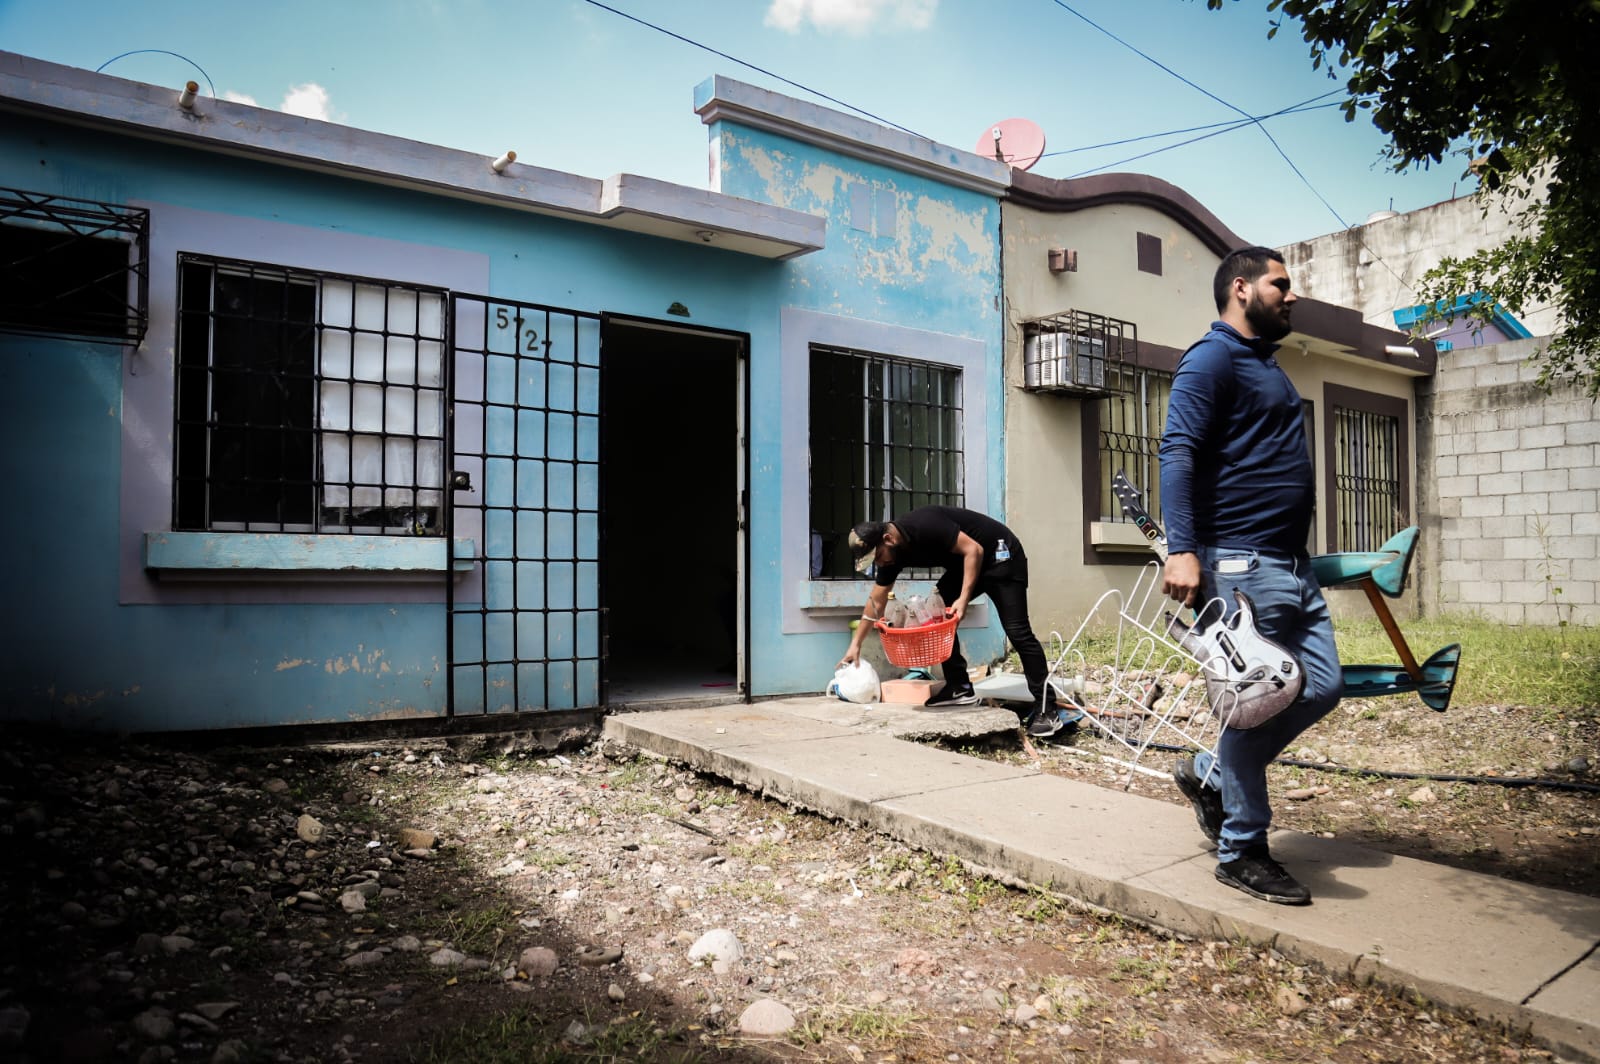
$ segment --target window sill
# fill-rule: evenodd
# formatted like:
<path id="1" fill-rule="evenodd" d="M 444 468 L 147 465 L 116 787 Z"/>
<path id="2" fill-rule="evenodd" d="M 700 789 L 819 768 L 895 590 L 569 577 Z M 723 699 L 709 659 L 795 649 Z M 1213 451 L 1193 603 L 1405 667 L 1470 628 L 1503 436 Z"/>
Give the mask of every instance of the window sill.
<path id="1" fill-rule="evenodd" d="M 1130 523 L 1094 522 L 1090 526 L 1090 543 L 1097 551 L 1139 553 L 1153 552 L 1153 545 L 1136 526 Z"/>
<path id="2" fill-rule="evenodd" d="M 144 568 L 166 579 L 258 579 L 279 577 L 382 578 L 387 580 L 436 579 L 446 571 L 445 541 L 441 538 L 230 532 L 146 532 Z M 458 574 L 469 572 L 475 564 L 476 546 L 471 539 L 455 539 L 451 569 Z"/>

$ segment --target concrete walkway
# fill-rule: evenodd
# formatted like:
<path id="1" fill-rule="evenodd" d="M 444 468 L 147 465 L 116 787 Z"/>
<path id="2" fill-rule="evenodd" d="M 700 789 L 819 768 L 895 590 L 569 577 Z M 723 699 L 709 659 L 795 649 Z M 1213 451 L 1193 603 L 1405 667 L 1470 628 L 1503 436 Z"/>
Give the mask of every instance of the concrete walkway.
<path id="1" fill-rule="evenodd" d="M 869 826 L 906 843 L 1056 891 L 1150 924 L 1205 938 L 1269 944 L 1290 957 L 1416 991 L 1429 999 L 1503 1021 L 1565 1055 L 1600 1063 L 1600 899 L 1532 886 L 1289 831 L 1274 832 L 1273 853 L 1313 891 L 1311 907 L 1280 906 L 1253 899 L 1214 881 L 1214 860 L 1186 807 L 907 741 L 939 734 L 975 737 L 1016 729 L 1011 711 L 978 707 L 936 711 L 900 706 L 856 706 L 824 698 L 799 698 L 761 703 L 619 714 L 605 719 L 606 736 L 819 813 Z"/>

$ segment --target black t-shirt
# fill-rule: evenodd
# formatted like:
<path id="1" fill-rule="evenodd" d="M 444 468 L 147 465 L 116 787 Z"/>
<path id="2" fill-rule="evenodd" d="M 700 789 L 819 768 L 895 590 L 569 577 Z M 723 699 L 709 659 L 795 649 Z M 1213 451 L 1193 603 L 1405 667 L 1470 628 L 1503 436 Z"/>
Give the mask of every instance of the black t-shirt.
<path id="1" fill-rule="evenodd" d="M 965 562 L 955 548 L 959 533 L 965 533 L 984 549 L 982 572 L 986 574 L 1002 566 L 1017 567 L 1026 560 L 1021 543 L 1005 525 L 987 515 L 962 508 L 945 506 L 928 506 L 915 509 L 893 519 L 892 523 L 900 530 L 903 541 L 895 550 L 895 561 L 876 570 L 875 584 L 890 588 L 904 568 L 961 568 Z"/>

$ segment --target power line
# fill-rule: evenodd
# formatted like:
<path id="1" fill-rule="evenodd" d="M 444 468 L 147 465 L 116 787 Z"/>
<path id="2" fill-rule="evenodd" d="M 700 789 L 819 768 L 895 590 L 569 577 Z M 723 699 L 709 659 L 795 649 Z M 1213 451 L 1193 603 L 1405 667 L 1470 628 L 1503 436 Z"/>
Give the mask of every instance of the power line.
<path id="1" fill-rule="evenodd" d="M 1226 132 L 1252 123 L 1240 120 L 1228 120 L 1219 122 L 1149 134 L 1052 152 L 1044 153 L 1041 158 L 1056 157 L 1195 132 L 1214 130 Z M 1303 113 L 1340 106 L 1340 102 L 1318 103 L 1314 102 L 1343 90 L 1334 91 L 1267 114 L 1253 117 L 1250 122 L 1291 114 Z"/>
<path id="2" fill-rule="evenodd" d="M 733 56 L 692 39 L 596 0 L 584 0 L 591 5 L 661 33 L 746 68 L 760 73 L 880 123 L 925 140 L 933 140 L 915 131 L 771 71 Z"/>
<path id="3" fill-rule="evenodd" d="M 1345 229 L 1350 227 L 1327 200 L 1310 182 L 1261 123 L 1242 109 L 1201 86 L 1195 82 L 1084 15 L 1063 0 L 1051 0 L 1059 7 L 1178 80 L 1216 102 L 1241 115 L 1247 122 L 1242 124 L 1254 123 L 1301 181 L 1334 216 Z"/>
<path id="4" fill-rule="evenodd" d="M 1260 120 L 1249 115 L 1242 109 L 1206 89 L 1081 13 L 1063 0 L 1052 0 L 1057 6 L 1170 75 L 1204 95 L 1243 116 L 1243 120 L 1231 127 L 1169 147 L 1175 148 L 1253 123 L 1262 133 L 1295 175 L 1329 211 L 1345 231 L 1354 231 L 1354 227 L 1349 224 L 1311 182 L 1282 148 Z M 1358 237 L 1357 242 L 1398 281 L 1408 289 L 1414 288 Z M 1133 158 L 1142 158 L 1168 149 L 1158 149 Z"/>
<path id="5" fill-rule="evenodd" d="M 1264 119 L 1304 110 L 1320 109 L 1309 105 L 1343 90 L 1334 90 L 1267 115 L 1253 116 L 1204 88 L 1080 13 L 1062 0 L 1052 0 L 1061 8 L 1187 85 L 1243 116 L 1237 121 L 1149 135 L 1092 147 L 1104 147 L 1207 129 L 1214 130 L 1202 136 L 1134 156 L 1108 166 L 1117 166 L 1251 125 L 1259 128 L 1293 172 L 1347 230 L 1352 228 L 1312 184 L 1262 124 Z M 907 127 L 779 74 L 597 0 L 583 0 L 592 6 L 759 73 L 867 118 L 924 140 L 933 139 Z M 1402 284 L 1411 287 L 1386 263 L 1382 263 Z M 1052 154 L 1060 155 L 1092 148 L 1081 148 Z M 1083 173 L 1093 173 L 1109 167 L 1098 167 Z"/>

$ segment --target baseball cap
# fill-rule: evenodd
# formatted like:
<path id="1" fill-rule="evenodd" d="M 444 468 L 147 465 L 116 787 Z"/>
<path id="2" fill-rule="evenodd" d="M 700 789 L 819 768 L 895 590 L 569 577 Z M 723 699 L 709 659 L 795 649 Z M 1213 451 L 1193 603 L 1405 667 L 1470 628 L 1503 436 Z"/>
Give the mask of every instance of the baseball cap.
<path id="1" fill-rule="evenodd" d="M 849 547 L 853 557 L 856 571 L 864 574 L 873 566 L 877 549 L 883 540 L 886 526 L 884 522 L 861 522 L 852 528 L 848 538 Z"/>

